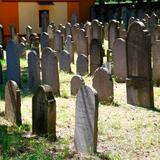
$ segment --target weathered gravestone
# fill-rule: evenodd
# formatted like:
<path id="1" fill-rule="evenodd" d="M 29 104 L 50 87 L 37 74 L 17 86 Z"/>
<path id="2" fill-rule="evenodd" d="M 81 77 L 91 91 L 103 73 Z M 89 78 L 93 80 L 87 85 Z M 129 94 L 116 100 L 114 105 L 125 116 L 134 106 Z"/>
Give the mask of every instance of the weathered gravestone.
<path id="1" fill-rule="evenodd" d="M 0 62 L 0 84 L 3 84 L 3 76 L 2 67 L 1 60 Z"/>
<path id="2" fill-rule="evenodd" d="M 20 59 L 18 51 L 18 47 L 16 42 L 12 40 L 11 40 L 7 43 L 6 50 L 7 66 L 7 80 L 12 80 L 16 82 L 19 86 L 21 85 L 20 70 Z"/>
<path id="3" fill-rule="evenodd" d="M 41 15 L 41 22 L 42 28 L 42 32 L 47 32 L 47 28 L 49 24 L 49 15 L 45 10 Z"/>
<path id="4" fill-rule="evenodd" d="M 81 75 L 82 76 L 86 75 L 88 72 L 88 59 L 86 55 L 80 54 L 79 56 L 78 54 L 77 63 L 76 61 L 76 66 L 77 74 Z"/>
<path id="5" fill-rule="evenodd" d="M 75 44 L 75 51 L 77 52 L 78 39 L 78 35 L 80 27 L 79 24 L 74 24 L 76 25 L 73 25 L 71 32 L 72 30 L 72 38 Z"/>
<path id="6" fill-rule="evenodd" d="M 56 102 L 53 95 L 52 89 L 51 87 L 47 85 L 42 85 L 44 86 L 39 86 L 36 91 L 32 99 L 32 130 L 34 134 L 42 135 L 44 134 L 48 134 L 50 138 L 52 138 L 54 141 L 56 138 Z"/>
<path id="7" fill-rule="evenodd" d="M 93 88 L 95 88 L 98 94 L 99 101 L 103 102 L 107 102 L 108 103 L 112 102 L 113 98 L 113 83 L 111 75 L 107 70 L 106 68 L 101 67 L 99 68 L 95 71 L 93 80 L 92 81 Z"/>
<path id="8" fill-rule="evenodd" d="M 90 55 L 90 74 L 93 74 L 95 70 L 103 64 L 103 57 L 104 53 L 103 50 L 102 45 L 99 40 L 95 39 L 92 39 L 91 44 L 90 50 L 91 48 Z"/>
<path id="9" fill-rule="evenodd" d="M 49 46 L 49 36 L 47 32 L 42 32 L 40 38 L 41 50 L 42 50 L 47 47 Z"/>
<path id="10" fill-rule="evenodd" d="M 54 34 L 56 29 L 51 25 L 49 25 L 47 29 L 49 41 L 48 39 L 49 43 L 48 41 L 48 46 L 53 49 L 54 49 Z"/>
<path id="11" fill-rule="evenodd" d="M 75 147 L 78 152 L 85 153 L 91 153 L 96 152 L 97 144 L 98 126 L 97 128 L 98 116 L 98 96 L 96 90 L 87 86 L 83 85 L 79 90 L 77 95 L 76 104 L 75 123 L 75 132 L 74 139 Z"/>
<path id="12" fill-rule="evenodd" d="M 41 63 L 42 71 L 42 79 L 43 83 L 51 86 L 53 90 L 54 95 L 55 95 L 59 96 L 60 94 L 59 76 L 58 69 L 58 62 L 56 54 L 56 51 L 52 50 L 51 48 L 47 47 L 48 48 L 44 48 L 42 52 L 42 65 Z"/>
<path id="13" fill-rule="evenodd" d="M 74 76 L 73 76 L 70 83 L 71 95 L 76 95 L 77 94 L 79 89 L 80 89 L 81 86 L 85 84 L 83 77 L 79 76 L 81 75 L 76 75 Z"/>
<path id="14" fill-rule="evenodd" d="M 151 40 L 152 44 L 158 40 L 160 40 L 160 25 L 156 25 L 152 30 L 151 35 Z"/>
<path id="15" fill-rule="evenodd" d="M 113 65 L 113 69 L 114 75 L 116 79 L 117 82 L 125 82 L 126 78 L 126 73 L 127 75 L 126 70 L 126 43 L 124 39 L 120 38 L 119 38 L 117 39 L 116 39 L 113 45 L 112 50 Z"/>
<path id="16" fill-rule="evenodd" d="M 28 54 L 28 71 L 29 75 L 28 73 L 29 77 L 29 87 L 30 89 L 34 89 L 37 88 L 37 87 L 40 83 L 40 70 L 39 57 L 35 50 L 30 50 Z"/>
<path id="17" fill-rule="evenodd" d="M 59 62 L 60 66 L 60 70 L 62 70 L 62 71 L 70 73 L 71 71 L 71 66 L 70 55 L 68 51 L 64 50 L 62 52 L 61 50 Z"/>
<path id="18" fill-rule="evenodd" d="M 127 89 L 127 101 L 128 103 L 133 105 L 144 106 L 149 108 L 153 108 L 154 107 L 153 94 L 152 75 L 151 66 L 151 40 L 149 32 L 146 29 L 143 23 L 139 21 L 134 21 L 130 26 L 127 35 L 126 43 L 127 61 L 127 77 L 126 81 Z"/>
<path id="19" fill-rule="evenodd" d="M 152 71 L 153 73 L 153 78 L 152 79 L 157 83 L 155 84 L 160 85 L 160 40 L 156 40 L 152 45 L 151 52 L 152 53 L 153 67 Z"/>
<path id="20" fill-rule="evenodd" d="M 10 81 L 7 82 L 5 88 L 5 118 L 9 121 L 13 123 L 13 124 L 20 125 L 22 124 L 21 115 L 21 104 L 20 91 L 18 85 L 17 86 L 16 82 L 10 80 Z"/>
<path id="21" fill-rule="evenodd" d="M 74 62 L 74 58 L 75 46 L 74 41 L 73 43 L 71 35 L 68 35 L 65 42 L 65 48 L 64 46 L 65 50 L 67 50 L 68 51 L 70 55 L 70 59 L 73 64 Z"/>
<path id="22" fill-rule="evenodd" d="M 91 22 L 87 21 L 85 24 L 85 29 L 86 37 L 88 37 L 88 53 L 90 56 L 90 46 L 92 37 L 91 32 Z"/>
<path id="23" fill-rule="evenodd" d="M 112 49 L 114 41 L 115 41 L 115 39 L 119 38 L 119 22 L 115 20 L 111 20 L 109 23 L 108 28 L 108 48 L 111 49 Z"/>

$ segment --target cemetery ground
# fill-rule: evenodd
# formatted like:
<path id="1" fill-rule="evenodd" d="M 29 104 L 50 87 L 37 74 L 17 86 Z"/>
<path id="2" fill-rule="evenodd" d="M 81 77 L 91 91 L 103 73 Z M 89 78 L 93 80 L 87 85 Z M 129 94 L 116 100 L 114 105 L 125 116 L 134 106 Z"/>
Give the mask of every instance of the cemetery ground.
<path id="1" fill-rule="evenodd" d="M 108 160 L 113 159 L 118 160 L 123 159 L 141 159 L 149 160 L 153 159 L 158 160 L 160 151 L 160 90 L 158 87 L 154 87 L 154 98 L 156 109 L 154 110 L 149 110 L 145 108 L 128 105 L 126 101 L 126 88 L 125 83 L 116 83 L 114 80 L 114 102 L 110 104 L 99 104 L 98 129 L 98 136 L 97 153 L 93 155 L 81 155 L 76 152 L 74 146 L 75 110 L 75 105 L 76 97 L 70 95 L 70 81 L 76 71 L 75 67 L 72 63 L 72 69 L 73 73 L 69 74 L 64 72 L 60 72 L 60 85 L 61 97 L 56 97 L 57 113 L 56 129 L 57 139 L 55 142 L 51 142 L 47 137 L 39 137 L 31 134 L 32 99 L 33 93 L 28 90 L 27 63 L 25 59 L 21 59 L 21 70 L 22 84 L 23 88 L 21 90 L 21 108 L 23 125 L 19 127 L 13 126 L 7 121 L 4 118 L 4 109 L 5 104 L 4 97 L 4 85 L 0 85 L 0 97 L 1 95 L 0 107 L 0 159 L 33 159 L 31 160 L 40 159 L 48 160 L 51 159 L 59 160 L 68 159 L 104 159 Z M 91 86 L 92 82 L 92 76 L 85 76 L 84 79 L 86 84 Z M 4 68 L 6 65 L 3 61 Z"/>

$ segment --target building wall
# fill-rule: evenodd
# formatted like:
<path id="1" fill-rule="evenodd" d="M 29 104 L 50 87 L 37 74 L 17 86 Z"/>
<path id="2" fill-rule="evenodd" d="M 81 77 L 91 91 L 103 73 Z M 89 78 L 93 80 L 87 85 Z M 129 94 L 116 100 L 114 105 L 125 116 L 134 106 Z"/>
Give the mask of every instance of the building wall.
<path id="1" fill-rule="evenodd" d="M 67 2 L 55 2 L 54 5 L 40 5 L 36 2 L 20 2 L 18 3 L 19 17 L 19 31 L 21 34 L 25 34 L 25 28 L 27 25 L 31 25 L 33 29 L 33 32 L 38 32 L 38 34 L 41 30 L 41 28 L 39 26 L 39 10 L 49 10 L 49 18 L 50 22 L 53 21 L 54 21 L 56 25 L 61 24 L 59 23 L 66 24 L 67 20 Z"/>

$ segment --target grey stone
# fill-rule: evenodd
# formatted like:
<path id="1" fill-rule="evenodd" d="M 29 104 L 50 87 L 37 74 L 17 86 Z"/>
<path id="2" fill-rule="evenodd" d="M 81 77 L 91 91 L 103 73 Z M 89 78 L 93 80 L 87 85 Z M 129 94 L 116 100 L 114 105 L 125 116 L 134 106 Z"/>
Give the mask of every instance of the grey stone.
<path id="1" fill-rule="evenodd" d="M 49 46 L 49 37 L 48 33 L 44 32 L 42 32 L 40 38 L 41 50 L 42 50 L 47 47 Z"/>
<path id="2" fill-rule="evenodd" d="M 49 24 L 49 15 L 45 10 L 41 15 L 42 28 L 42 32 L 47 32 L 47 28 Z"/>
<path id="3" fill-rule="evenodd" d="M 96 152 L 97 144 L 98 126 L 97 128 L 98 116 L 98 98 L 97 93 L 94 89 L 84 85 L 81 85 L 83 86 L 79 89 L 76 100 L 76 104 L 75 123 L 75 130 L 74 141 L 76 150 L 81 153 L 92 153 Z"/>
<path id="4" fill-rule="evenodd" d="M 10 80 L 10 81 L 7 82 L 5 88 L 5 118 L 12 123 L 17 125 L 21 125 L 22 124 L 21 115 L 21 104 L 20 91 L 18 85 L 17 86 L 16 82 Z"/>
<path id="5" fill-rule="evenodd" d="M 57 28 L 55 28 L 51 25 L 49 25 L 47 29 L 49 41 L 49 44 L 48 44 L 50 48 L 54 49 L 54 36 L 56 29 Z"/>
<path id="6" fill-rule="evenodd" d="M 56 101 L 55 101 L 53 92 L 51 87 L 47 85 L 43 85 L 38 87 L 32 99 L 32 130 L 34 134 L 40 135 L 47 134 L 51 140 L 56 140 Z"/>
<path id="7" fill-rule="evenodd" d="M 99 68 L 95 71 L 93 81 L 92 79 L 92 84 L 94 88 L 95 88 L 98 94 L 99 101 L 101 102 L 105 102 L 109 103 L 112 102 L 113 98 L 113 83 L 112 79 L 111 74 L 109 74 L 106 68 L 101 67 Z"/>
<path id="8" fill-rule="evenodd" d="M 83 77 L 79 76 L 81 75 L 76 75 L 74 76 L 73 76 L 70 83 L 71 95 L 76 95 L 77 94 L 79 89 L 80 89 L 81 86 L 85 84 Z"/>
<path id="9" fill-rule="evenodd" d="M 55 95 L 59 96 L 60 94 L 59 76 L 58 69 L 58 62 L 56 54 L 56 51 L 53 51 L 51 48 L 47 47 L 48 48 L 44 48 L 42 52 L 42 65 L 41 63 L 42 71 L 42 79 L 43 83 L 51 86 L 53 90 L 54 95 Z"/>

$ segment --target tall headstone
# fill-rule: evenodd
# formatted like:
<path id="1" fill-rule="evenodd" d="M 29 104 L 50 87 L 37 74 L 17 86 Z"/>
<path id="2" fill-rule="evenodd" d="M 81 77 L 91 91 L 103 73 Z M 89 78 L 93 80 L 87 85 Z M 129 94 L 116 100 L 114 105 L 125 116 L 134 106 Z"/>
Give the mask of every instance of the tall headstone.
<path id="1" fill-rule="evenodd" d="M 127 77 L 126 81 L 127 89 L 127 103 L 134 105 L 142 106 L 150 108 L 154 108 L 153 93 L 152 75 L 151 66 L 151 38 L 149 33 L 146 29 L 143 23 L 139 21 L 134 21 L 130 26 L 127 35 L 126 43 L 127 61 Z"/>
<path id="2" fill-rule="evenodd" d="M 160 40 L 156 40 L 152 45 L 151 51 L 152 55 L 153 65 L 152 74 L 153 72 L 153 78 L 152 78 L 154 82 L 158 85 L 160 85 L 160 69 L 159 71 L 160 65 Z"/>
<path id="3" fill-rule="evenodd" d="M 59 62 L 60 66 L 60 70 L 64 71 L 65 72 L 71 73 L 71 66 L 70 55 L 68 51 L 64 50 L 62 52 L 61 50 Z"/>
<path id="4" fill-rule="evenodd" d="M 5 118 L 9 121 L 13 123 L 13 124 L 20 125 L 22 124 L 21 115 L 21 105 L 20 90 L 17 84 L 16 83 L 16 82 L 10 80 L 10 81 L 7 82 L 5 88 Z"/>
<path id="5" fill-rule="evenodd" d="M 127 72 L 126 69 L 127 71 L 126 64 L 126 43 L 124 39 L 120 38 L 116 39 L 113 45 L 112 50 L 113 66 L 113 70 L 115 78 L 116 76 L 116 81 L 119 82 L 125 82 L 127 73 L 125 72 Z"/>
<path id="6" fill-rule="evenodd" d="M 41 50 L 42 50 L 47 47 L 49 46 L 49 36 L 47 32 L 42 32 L 40 38 Z"/>
<path id="7" fill-rule="evenodd" d="M 45 10 L 41 15 L 42 31 L 43 32 L 47 32 L 47 28 L 49 24 L 49 15 Z"/>
<path id="8" fill-rule="evenodd" d="M 35 50 L 30 50 L 28 54 L 28 71 L 29 75 L 28 73 L 29 77 L 29 87 L 30 89 L 34 89 L 37 88 L 40 83 L 40 68 L 39 61 L 39 57 Z"/>
<path id="9" fill-rule="evenodd" d="M 81 86 L 85 84 L 83 77 L 79 75 L 74 75 L 76 76 L 73 76 L 70 83 L 71 95 L 76 95 L 77 94 L 79 89 L 80 89 Z"/>
<path id="10" fill-rule="evenodd" d="M 41 135 L 45 134 L 50 135 L 48 136 L 54 140 L 56 140 L 56 102 L 54 98 L 54 93 L 53 95 L 52 89 L 50 86 L 46 85 L 42 85 L 38 87 L 32 99 L 32 132 L 35 134 Z"/>
<path id="11" fill-rule="evenodd" d="M 78 54 L 77 63 L 76 61 L 76 66 L 77 74 L 78 74 L 82 76 L 86 75 L 87 73 L 88 75 L 88 59 L 86 55 L 80 54 L 79 56 Z"/>
<path id="12" fill-rule="evenodd" d="M 103 102 L 107 102 L 108 103 L 112 102 L 113 98 L 113 83 L 111 75 L 107 70 L 106 68 L 101 67 L 99 68 L 95 71 L 93 80 L 92 81 L 93 88 L 95 88 L 98 94 L 99 101 Z"/>
<path id="13" fill-rule="evenodd" d="M 76 150 L 81 153 L 92 153 L 96 152 L 97 144 L 98 126 L 97 128 L 98 118 L 98 98 L 97 93 L 94 89 L 84 85 L 81 85 L 83 86 L 79 89 L 76 100 L 76 104 L 75 123 L 75 130 L 74 141 Z"/>
<path id="14" fill-rule="evenodd" d="M 90 74 L 93 74 L 97 68 L 101 67 L 101 66 L 103 63 L 103 53 L 102 44 L 96 39 L 92 39 L 91 44 L 90 50 L 91 48 L 90 55 Z"/>
<path id="15" fill-rule="evenodd" d="M 87 56 L 88 56 L 88 37 L 86 37 L 85 32 L 85 30 L 84 29 L 80 29 L 78 35 L 77 39 L 78 37 L 77 50 L 77 51 L 79 55 L 82 54 L 83 54 Z"/>
<path id="16" fill-rule="evenodd" d="M 59 96 L 60 94 L 59 76 L 58 69 L 58 60 L 56 55 L 56 51 L 52 50 L 51 48 L 47 47 L 48 48 L 44 48 L 42 52 L 42 65 L 41 63 L 42 71 L 42 79 L 43 83 L 51 86 L 54 94 L 55 95 Z"/>
<path id="17" fill-rule="evenodd" d="M 6 72 L 7 76 L 7 80 L 12 80 L 16 82 L 20 87 L 21 83 L 20 70 L 20 59 L 18 51 L 18 47 L 16 42 L 12 40 L 10 40 L 7 44 L 6 48 L 6 52 L 7 66 L 7 72 L 6 70 L 7 74 Z"/>
<path id="18" fill-rule="evenodd" d="M 119 38 L 119 22 L 115 20 L 111 20 L 109 23 L 108 30 L 108 48 L 111 49 L 112 49 L 114 41 L 115 41 L 115 39 Z"/>

